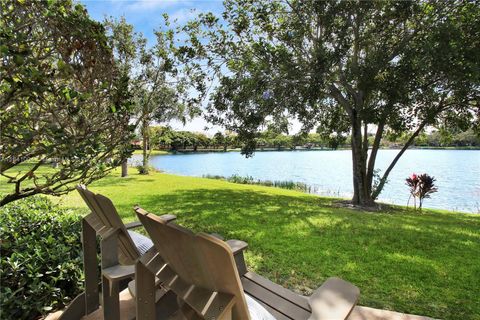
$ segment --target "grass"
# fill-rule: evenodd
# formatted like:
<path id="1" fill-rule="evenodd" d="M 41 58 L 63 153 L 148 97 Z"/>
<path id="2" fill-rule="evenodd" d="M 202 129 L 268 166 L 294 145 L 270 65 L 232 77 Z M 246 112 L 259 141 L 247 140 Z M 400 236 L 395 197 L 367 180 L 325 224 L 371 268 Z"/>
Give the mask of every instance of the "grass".
<path id="1" fill-rule="evenodd" d="M 480 301 L 479 297 L 480 279 L 480 215 L 427 210 L 420 214 L 401 208 L 379 213 L 372 213 L 331 206 L 333 200 L 295 191 L 252 185 L 241 185 L 218 180 L 178 176 L 159 173 L 142 176 L 131 170 L 128 178 L 120 178 L 118 171 L 90 185 L 89 189 L 110 197 L 126 222 L 134 220 L 132 205 L 139 204 L 146 210 L 159 214 L 173 213 L 177 215 L 180 224 L 198 231 L 215 232 L 230 238 L 242 239 L 248 242 L 247 261 L 251 269 L 282 285 L 307 295 L 330 276 L 337 276 L 352 282 L 361 289 L 361 297 L 358 304 L 445 319 L 480 319 Z M 73 192 L 57 200 L 64 206 L 87 212 L 86 208 L 77 193 Z M 0 191 L 6 187 L 0 182 Z"/>
<path id="2" fill-rule="evenodd" d="M 158 155 L 162 155 L 169 154 L 170 152 L 163 150 L 152 150 L 150 154 L 152 156 Z M 133 154 L 136 155 L 143 155 L 143 151 L 141 150 L 134 150 Z"/>

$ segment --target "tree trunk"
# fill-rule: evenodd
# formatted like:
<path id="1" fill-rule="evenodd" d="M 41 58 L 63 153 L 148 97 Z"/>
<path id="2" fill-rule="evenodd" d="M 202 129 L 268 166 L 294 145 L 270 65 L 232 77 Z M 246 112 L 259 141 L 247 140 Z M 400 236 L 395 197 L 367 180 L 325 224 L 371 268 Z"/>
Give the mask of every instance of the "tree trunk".
<path id="1" fill-rule="evenodd" d="M 368 185 L 370 180 L 367 176 L 367 166 L 368 148 L 364 148 L 364 143 L 362 137 L 362 129 L 361 122 L 354 113 L 353 115 L 351 144 L 352 154 L 353 180 L 353 184 L 354 194 L 352 200 L 353 205 L 368 206 L 373 206 L 374 201 L 369 191 L 372 187 Z"/>
<path id="2" fill-rule="evenodd" d="M 125 177 L 128 176 L 128 163 L 126 158 L 122 163 L 121 166 L 121 177 Z"/>
<path id="3" fill-rule="evenodd" d="M 332 96 L 345 110 L 349 116 L 352 130 L 351 137 L 352 164 L 353 178 L 353 185 L 354 193 L 352 198 L 352 202 L 354 205 L 367 206 L 372 206 L 374 201 L 370 193 L 369 181 L 367 173 L 368 141 L 366 141 L 366 147 L 362 137 L 362 122 L 357 110 L 361 110 L 364 103 L 363 98 L 363 94 L 359 92 L 353 94 L 355 102 L 353 106 L 336 86 L 332 84 L 329 88 Z"/>
<path id="4" fill-rule="evenodd" d="M 149 155 L 148 151 L 149 147 L 148 130 L 148 122 L 144 120 L 142 127 L 142 138 L 143 158 L 142 160 L 143 174 L 148 174 L 149 172 L 148 168 L 149 162 Z"/>
<path id="5" fill-rule="evenodd" d="M 385 112 L 380 121 L 378 125 L 371 151 L 368 161 L 367 170 L 367 176 L 368 180 L 369 192 L 372 196 L 373 200 L 379 195 L 375 196 L 376 190 L 372 190 L 373 186 L 373 181 L 375 169 L 375 163 L 377 154 L 380 147 L 381 139 L 382 139 L 387 115 L 387 112 Z"/>

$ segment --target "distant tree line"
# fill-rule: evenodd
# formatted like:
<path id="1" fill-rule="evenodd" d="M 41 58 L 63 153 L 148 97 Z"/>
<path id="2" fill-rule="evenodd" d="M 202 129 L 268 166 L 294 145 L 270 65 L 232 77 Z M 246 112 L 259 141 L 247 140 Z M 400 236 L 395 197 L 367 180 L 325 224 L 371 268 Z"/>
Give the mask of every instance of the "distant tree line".
<path id="1" fill-rule="evenodd" d="M 480 135 L 471 130 L 456 132 L 441 129 L 432 131 L 429 133 L 421 133 L 419 135 L 414 143 L 415 146 L 436 147 L 480 147 Z M 399 136 L 387 135 L 382 143 L 385 148 L 393 145 L 391 144 L 403 144 L 408 138 L 408 133 Z"/>
<path id="2" fill-rule="evenodd" d="M 183 150 L 191 150 L 196 151 L 199 149 L 222 149 L 225 151 L 229 148 L 234 148 L 239 147 L 238 142 L 235 135 L 227 132 L 226 133 L 218 132 L 212 137 L 208 137 L 206 134 L 202 133 L 186 131 L 177 131 L 170 128 L 170 127 L 153 126 L 149 128 L 150 132 L 150 145 L 152 149 L 157 149 L 174 151 Z M 137 148 L 142 148 L 142 146 L 139 139 L 133 144 Z"/>
<path id="3" fill-rule="evenodd" d="M 199 149 L 220 150 L 227 151 L 227 149 L 242 148 L 242 143 L 236 134 L 229 132 L 218 132 L 210 137 L 203 133 L 186 131 L 176 131 L 169 127 L 153 126 L 149 128 L 150 144 L 152 149 L 170 150 L 171 151 L 187 150 L 198 151 Z M 340 146 L 346 141 L 346 137 L 325 137 L 317 133 L 311 133 L 307 135 L 287 135 L 269 129 L 259 134 L 257 141 L 257 150 L 269 149 L 282 150 L 294 149 L 297 147 L 311 148 L 318 147 L 335 149 Z M 139 137 L 134 143 L 134 147 L 139 149 L 143 147 Z"/>
<path id="4" fill-rule="evenodd" d="M 173 151 L 186 150 L 196 151 L 200 150 L 222 150 L 233 149 L 242 147 L 242 142 L 238 139 L 237 135 L 230 132 L 218 132 L 210 137 L 203 133 L 186 131 L 177 131 L 167 127 L 155 126 L 157 127 L 149 127 L 151 139 L 150 144 L 153 149 L 157 149 Z M 350 137 L 339 135 L 334 135 L 326 136 L 319 133 L 288 135 L 277 132 L 270 128 L 265 131 L 260 133 L 256 140 L 257 150 L 293 150 L 299 148 L 307 149 L 318 148 L 334 149 L 343 148 L 348 148 L 350 145 Z M 444 130 L 433 130 L 428 133 L 425 132 L 419 135 L 413 146 L 424 147 L 480 147 L 480 137 L 471 130 L 460 132 L 451 132 Z M 406 133 L 398 136 L 391 134 L 385 136 L 380 145 L 385 148 L 393 148 L 403 145 L 405 141 L 410 135 Z M 140 138 L 136 143 L 136 148 L 141 148 Z M 375 135 L 371 134 L 368 139 L 373 140 Z"/>

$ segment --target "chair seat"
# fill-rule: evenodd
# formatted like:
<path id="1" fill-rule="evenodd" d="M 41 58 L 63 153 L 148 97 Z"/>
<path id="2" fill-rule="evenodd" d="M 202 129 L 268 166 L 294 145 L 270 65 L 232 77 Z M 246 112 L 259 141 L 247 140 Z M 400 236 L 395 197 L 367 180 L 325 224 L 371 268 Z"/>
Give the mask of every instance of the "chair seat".
<path id="1" fill-rule="evenodd" d="M 128 230 L 128 232 L 135 245 L 137 249 L 140 253 L 142 255 L 146 253 L 149 249 L 153 247 L 153 242 L 147 237 L 139 233 L 132 231 Z"/>
<path id="2" fill-rule="evenodd" d="M 252 320 L 277 320 L 274 316 L 267 311 L 262 305 L 250 296 L 247 294 L 245 294 L 246 301 L 249 312 L 251 319 Z"/>
<path id="3" fill-rule="evenodd" d="M 285 320 L 308 319 L 311 314 L 311 309 L 308 302 L 308 299 L 289 290 L 259 275 L 252 272 L 248 272 L 241 277 L 242 286 L 246 296 L 248 295 L 255 299 L 259 303 L 277 320 Z"/>

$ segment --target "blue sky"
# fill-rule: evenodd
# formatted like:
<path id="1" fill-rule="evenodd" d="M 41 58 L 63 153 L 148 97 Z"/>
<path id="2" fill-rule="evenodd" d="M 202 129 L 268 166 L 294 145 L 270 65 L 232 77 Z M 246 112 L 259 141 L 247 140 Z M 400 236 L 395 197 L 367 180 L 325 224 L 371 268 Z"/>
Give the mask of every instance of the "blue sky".
<path id="1" fill-rule="evenodd" d="M 218 0 L 143 0 L 80 0 L 80 2 L 86 6 L 91 17 L 96 20 L 101 21 L 107 16 L 119 17 L 125 16 L 128 23 L 132 24 L 135 28 L 137 32 L 141 32 L 151 42 L 155 41 L 153 31 L 162 27 L 163 21 L 162 13 L 167 13 L 172 21 L 176 19 L 181 24 L 193 18 L 200 12 L 212 12 L 218 14 L 222 12 L 223 6 L 222 1 Z"/>
<path id="2" fill-rule="evenodd" d="M 222 1 L 218 0 L 198 0 L 194 1 L 180 0 L 81 0 L 80 2 L 85 5 L 91 17 L 96 20 L 101 21 L 107 16 L 120 17 L 124 15 L 128 23 L 132 24 L 137 32 L 141 32 L 148 40 L 151 45 L 155 42 L 154 30 L 162 28 L 163 19 L 162 14 L 167 13 L 170 17 L 171 21 L 176 20 L 180 24 L 184 23 L 192 18 L 197 14 L 201 12 L 212 12 L 217 14 L 221 14 L 223 7 Z M 204 131 L 205 127 L 211 128 L 206 132 L 213 134 L 220 129 L 209 124 L 200 117 L 188 122 L 184 127 L 182 123 L 173 120 L 170 124 L 173 128 L 179 130 L 200 131 Z"/>

